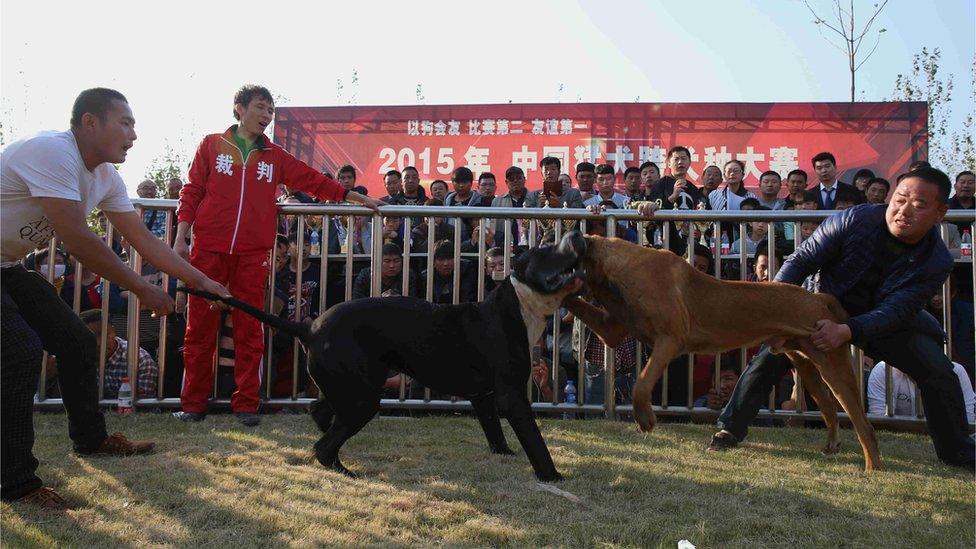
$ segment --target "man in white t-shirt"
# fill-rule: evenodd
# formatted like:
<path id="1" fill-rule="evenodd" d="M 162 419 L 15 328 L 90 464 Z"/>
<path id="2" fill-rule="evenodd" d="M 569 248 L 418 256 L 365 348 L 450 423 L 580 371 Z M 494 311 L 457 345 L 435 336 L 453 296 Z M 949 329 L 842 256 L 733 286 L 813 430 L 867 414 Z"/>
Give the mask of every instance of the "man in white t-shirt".
<path id="1" fill-rule="evenodd" d="M 915 416 L 916 412 L 915 407 L 916 383 L 900 370 L 892 367 L 892 400 L 894 416 Z M 886 383 L 886 365 L 885 361 L 879 361 L 872 369 L 869 376 L 867 391 L 868 414 L 881 415 L 885 413 L 886 401 L 885 387 Z M 953 371 L 959 380 L 963 396 L 965 410 L 968 422 L 973 423 L 976 418 L 976 395 L 968 375 L 961 364 L 953 362 Z"/>
<path id="2" fill-rule="evenodd" d="M 113 164 L 124 162 L 126 154 L 136 138 L 133 115 L 124 96 L 115 90 L 96 88 L 81 92 L 73 106 L 70 131 L 45 133 L 13 143 L 0 153 L 0 317 L 0 335 L 3 347 L 2 376 L 0 383 L 0 429 L 3 433 L 0 454 L 0 495 L 5 502 L 18 500 L 56 509 L 66 508 L 66 502 L 35 475 L 38 463 L 33 454 L 32 405 L 44 349 L 58 358 L 58 377 L 74 449 L 79 454 L 129 455 L 151 451 L 155 443 L 130 441 L 120 433 L 107 435 L 98 399 L 98 358 L 95 337 L 43 277 L 20 264 L 21 259 L 38 246 L 47 244 L 56 235 L 85 267 L 137 295 L 142 305 L 160 316 L 174 311 L 171 297 L 127 267 L 86 225 L 86 215 L 97 206 L 114 226 L 148 262 L 193 286 L 227 296 L 227 290 L 187 263 L 148 231 L 126 195 L 126 187 Z"/>

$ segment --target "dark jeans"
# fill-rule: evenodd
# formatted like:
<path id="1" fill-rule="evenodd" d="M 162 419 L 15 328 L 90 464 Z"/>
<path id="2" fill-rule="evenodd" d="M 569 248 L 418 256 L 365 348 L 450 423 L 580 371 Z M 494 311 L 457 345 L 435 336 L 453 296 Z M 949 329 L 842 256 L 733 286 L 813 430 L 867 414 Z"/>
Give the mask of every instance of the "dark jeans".
<path id="1" fill-rule="evenodd" d="M 904 372 L 917 383 L 924 403 L 928 428 L 938 456 L 944 462 L 953 464 L 972 463 L 976 449 L 969 435 L 964 403 L 958 377 L 953 373 L 952 364 L 943 352 L 942 343 L 933 336 L 906 329 L 879 337 L 862 347 L 865 352 L 877 360 L 882 360 Z M 742 440 L 746 437 L 748 425 L 757 414 L 760 407 L 766 400 L 771 388 L 792 365 L 785 356 L 771 354 L 764 345 L 740 377 L 728 403 L 718 419 L 718 426 Z"/>
<path id="2" fill-rule="evenodd" d="M 37 273 L 17 265 L 0 271 L 0 336 L 3 346 L 3 359 L 0 365 L 0 429 L 2 433 L 0 448 L 0 495 L 4 501 L 16 499 L 41 486 L 41 481 L 35 474 L 38 463 L 32 452 L 34 433 L 32 420 L 33 396 L 37 390 L 43 349 L 57 357 L 58 379 L 69 422 L 69 435 L 73 441 L 75 450 L 84 453 L 96 450 L 106 437 L 104 419 L 98 405 L 98 359 L 95 336 L 59 297 L 53 286 Z"/>
<path id="3" fill-rule="evenodd" d="M 584 404 L 604 405 L 605 399 L 606 373 L 601 371 L 598 375 L 593 376 L 589 375 L 585 375 L 585 397 Z M 614 379 L 615 387 L 615 400 L 616 404 L 630 403 L 632 396 L 635 382 L 633 373 L 626 373 L 618 372 Z"/>

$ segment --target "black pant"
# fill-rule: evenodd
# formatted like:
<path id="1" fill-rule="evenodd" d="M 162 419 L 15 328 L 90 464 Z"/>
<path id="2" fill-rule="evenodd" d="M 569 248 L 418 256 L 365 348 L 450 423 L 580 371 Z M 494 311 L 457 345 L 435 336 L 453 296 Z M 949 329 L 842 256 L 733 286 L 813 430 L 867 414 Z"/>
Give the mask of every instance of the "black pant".
<path id="1" fill-rule="evenodd" d="M 942 344 L 933 336 L 912 330 L 904 330 L 879 337 L 863 346 L 865 353 L 902 371 L 916 382 L 924 402 L 928 429 L 939 458 L 949 464 L 973 463 L 975 451 L 973 439 L 968 436 L 968 424 L 958 377 L 954 374 L 951 362 L 944 354 Z M 742 440 L 746 436 L 748 426 L 768 396 L 770 389 L 792 365 L 785 356 L 772 354 L 764 345 L 742 375 L 718 420 L 718 426 Z"/>
<path id="2" fill-rule="evenodd" d="M 59 383 L 69 422 L 69 435 L 73 441 L 75 450 L 83 453 L 96 450 L 107 436 L 103 417 L 98 404 L 98 359 L 95 336 L 59 297 L 54 288 L 41 276 L 20 266 L 1 269 L 0 275 L 0 335 L 3 347 L 3 359 L 0 366 L 0 426 L 2 437 L 0 448 L 0 495 L 4 501 L 16 499 L 43 485 L 35 473 L 38 463 L 32 452 L 34 433 L 32 419 L 33 397 L 38 388 L 42 351 L 46 350 L 57 357 Z"/>

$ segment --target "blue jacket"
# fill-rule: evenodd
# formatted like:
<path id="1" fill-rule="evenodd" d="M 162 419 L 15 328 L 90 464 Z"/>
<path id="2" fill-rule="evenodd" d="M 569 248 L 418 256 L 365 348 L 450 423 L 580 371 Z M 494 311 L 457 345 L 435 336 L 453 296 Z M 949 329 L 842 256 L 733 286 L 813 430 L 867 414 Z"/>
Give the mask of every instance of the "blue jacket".
<path id="1" fill-rule="evenodd" d="M 807 277 L 816 273 L 805 285 L 810 290 L 828 293 L 843 301 L 844 296 L 868 270 L 878 256 L 886 227 L 885 214 L 887 206 L 866 204 L 845 210 L 825 220 L 809 239 L 786 261 L 776 277 L 776 281 L 800 285 Z M 875 292 L 873 309 L 863 314 L 851 317 L 848 322 L 854 344 L 859 346 L 875 337 L 903 329 L 914 329 L 944 340 L 945 336 L 937 320 L 922 309 L 939 290 L 953 269 L 953 260 L 938 233 L 938 227 L 934 227 L 910 252 L 900 257 Z"/>

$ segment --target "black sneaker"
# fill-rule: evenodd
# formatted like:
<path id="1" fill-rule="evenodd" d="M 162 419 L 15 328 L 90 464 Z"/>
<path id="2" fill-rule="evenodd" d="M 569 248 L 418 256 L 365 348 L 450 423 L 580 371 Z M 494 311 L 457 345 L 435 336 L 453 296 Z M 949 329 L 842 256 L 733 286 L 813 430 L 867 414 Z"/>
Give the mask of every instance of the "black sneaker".
<path id="1" fill-rule="evenodd" d="M 260 424 L 260 416 L 256 413 L 239 412 L 234 414 L 243 425 L 250 427 L 256 426 Z"/>
<path id="2" fill-rule="evenodd" d="M 185 422 L 198 422 L 203 421 L 206 417 L 206 413 L 199 413 L 191 412 L 179 411 L 172 414 L 176 419 Z"/>
<path id="3" fill-rule="evenodd" d="M 713 452 L 725 451 L 733 449 L 737 446 L 738 440 L 734 435 L 725 431 L 721 431 L 713 435 L 710 444 L 706 447 L 706 451 Z"/>

